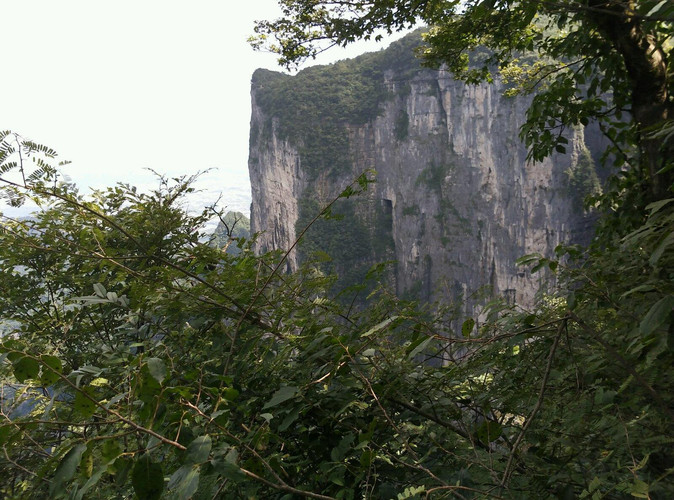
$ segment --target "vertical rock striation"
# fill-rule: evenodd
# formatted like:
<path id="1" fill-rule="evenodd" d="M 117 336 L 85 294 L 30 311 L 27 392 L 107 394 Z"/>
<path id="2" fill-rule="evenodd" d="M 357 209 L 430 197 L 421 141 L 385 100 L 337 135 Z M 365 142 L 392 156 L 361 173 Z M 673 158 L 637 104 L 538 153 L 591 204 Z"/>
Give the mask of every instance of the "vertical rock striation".
<path id="1" fill-rule="evenodd" d="M 568 153 L 554 155 L 541 163 L 529 164 L 518 134 L 530 99 L 505 97 L 503 82 L 472 86 L 454 80 L 448 72 L 421 69 L 411 54 L 412 39 L 404 39 L 387 50 L 325 67 L 311 68 L 293 77 L 261 70 L 253 76 L 251 134 L 249 163 L 253 200 L 251 214 L 252 230 L 262 232 L 258 242 L 259 249 L 290 248 L 303 224 L 364 170 L 375 169 L 377 182 L 364 196 L 345 201 L 341 209 L 349 216 L 340 225 L 318 227 L 301 249 L 290 256 L 289 269 L 316 249 L 332 254 L 334 271 L 361 273 L 377 260 L 392 259 L 396 262 L 392 278 L 397 292 L 428 300 L 466 297 L 481 289 L 526 306 L 531 303 L 539 284 L 534 277 L 515 265 L 516 258 L 533 251 L 550 256 L 559 243 L 586 240 L 592 228 L 580 205 L 585 192 L 598 182 L 582 128 L 568 133 Z M 354 250 L 355 242 L 363 240 L 363 245 Z M 467 301 L 469 312 L 476 300 Z"/>

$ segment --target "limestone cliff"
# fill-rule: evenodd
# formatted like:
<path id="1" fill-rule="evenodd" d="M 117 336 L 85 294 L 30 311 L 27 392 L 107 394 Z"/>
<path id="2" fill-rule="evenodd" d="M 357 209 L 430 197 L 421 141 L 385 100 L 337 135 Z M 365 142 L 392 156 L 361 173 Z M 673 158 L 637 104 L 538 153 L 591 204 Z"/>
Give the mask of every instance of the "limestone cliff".
<path id="1" fill-rule="evenodd" d="M 288 259 L 289 270 L 316 249 L 332 254 L 334 269 L 357 280 L 375 260 L 395 260 L 392 279 L 399 294 L 410 294 L 425 300 L 464 297 L 483 288 L 524 305 L 531 303 L 539 279 L 514 264 L 518 257 L 535 251 L 549 256 L 560 242 L 573 242 L 588 235 L 588 223 L 581 206 L 583 191 L 596 182 L 594 166 L 582 129 L 569 132 L 568 154 L 557 154 L 539 164 L 526 163 L 526 150 L 517 135 L 530 99 L 504 97 L 504 83 L 469 86 L 455 80 L 447 72 L 421 69 L 410 51 L 415 39 L 403 39 L 385 51 L 323 67 L 310 68 L 292 77 L 259 69 L 252 79 L 252 112 L 249 168 L 252 188 L 251 230 L 262 233 L 258 241 L 259 249 L 288 248 L 310 218 L 364 170 L 375 169 L 377 181 L 364 196 L 344 201 L 337 210 L 346 213 L 342 222 L 323 221 L 307 235 L 307 241 Z"/>

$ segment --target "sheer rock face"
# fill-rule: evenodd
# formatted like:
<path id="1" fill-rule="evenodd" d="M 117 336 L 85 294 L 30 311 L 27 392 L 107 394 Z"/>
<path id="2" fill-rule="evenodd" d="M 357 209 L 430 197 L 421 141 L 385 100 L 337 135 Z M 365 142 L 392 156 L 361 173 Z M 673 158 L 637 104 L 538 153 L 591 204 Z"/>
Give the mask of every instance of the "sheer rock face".
<path id="1" fill-rule="evenodd" d="M 280 137 L 278 119 L 257 104 L 258 89 L 253 81 L 253 105 L 249 164 L 253 199 L 251 214 L 252 231 L 261 232 L 257 249 L 290 248 L 297 235 L 296 225 L 301 210 L 300 199 L 311 198 L 326 204 L 364 170 L 375 168 L 377 182 L 360 198 L 358 214 L 371 227 L 373 236 L 389 230 L 393 244 L 386 254 L 396 261 L 392 278 L 398 294 L 410 293 L 423 300 L 443 300 L 465 297 L 481 289 L 527 307 L 539 286 L 538 277 L 515 265 L 516 258 L 535 251 L 550 257 L 558 244 L 586 240 L 592 228 L 580 205 L 583 195 L 571 179 L 582 170 L 592 178 L 595 169 L 581 129 L 569 132 L 567 154 L 556 154 L 541 163 L 527 164 L 525 148 L 517 137 L 530 99 L 503 97 L 503 84 L 469 86 L 453 79 L 446 71 L 420 70 L 401 78 L 399 70 L 383 70 L 378 76 L 388 92 L 378 105 L 379 113 L 362 123 L 340 123 L 348 132 L 348 145 L 341 154 L 347 155 L 350 167 L 317 174 L 304 168 L 304 144 L 301 137 Z M 389 228 L 376 227 L 378 211 L 390 212 Z M 289 270 L 298 267 L 298 253 L 290 253 Z M 471 313 L 476 300 L 469 300 L 466 312 Z"/>
<path id="2" fill-rule="evenodd" d="M 288 250 L 296 239 L 295 226 L 299 214 L 298 201 L 304 189 L 303 175 L 300 156 L 297 148 L 291 145 L 288 140 L 279 138 L 276 133 L 277 120 L 271 119 L 271 134 L 255 141 L 251 134 L 249 162 L 252 195 L 251 214 L 251 234 L 261 233 L 256 244 L 256 251 L 263 252 L 278 249 Z M 259 124 L 263 124 L 267 119 L 262 111 L 256 104 L 254 91 L 252 97 L 252 108 L 251 131 Z M 298 267 L 297 252 L 292 251 L 287 260 L 288 265 L 287 270 L 294 271 Z"/>

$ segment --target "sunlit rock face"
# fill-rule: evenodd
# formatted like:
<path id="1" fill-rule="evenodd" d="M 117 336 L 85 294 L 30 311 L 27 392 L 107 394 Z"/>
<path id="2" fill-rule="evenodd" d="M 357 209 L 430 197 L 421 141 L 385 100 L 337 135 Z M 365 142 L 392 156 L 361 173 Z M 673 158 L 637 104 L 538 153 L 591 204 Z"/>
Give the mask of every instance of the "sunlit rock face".
<path id="1" fill-rule="evenodd" d="M 271 119 L 271 132 L 268 137 L 260 138 L 256 141 L 251 135 L 249 162 L 252 195 L 251 214 L 251 233 L 261 233 L 257 242 L 256 249 L 262 252 L 277 249 L 285 250 L 291 247 L 296 237 L 295 226 L 298 219 L 298 201 L 304 191 L 304 186 L 300 155 L 296 147 L 290 144 L 288 140 L 279 138 L 275 132 L 277 120 Z M 251 127 L 255 127 L 259 123 L 263 123 L 268 119 L 256 104 L 254 92 L 253 94 Z M 296 270 L 298 265 L 297 252 L 293 251 L 288 257 L 288 270 Z"/>
<path id="2" fill-rule="evenodd" d="M 303 249 L 291 252 L 287 267 L 292 270 L 315 249 L 333 255 L 332 270 L 353 272 L 356 267 L 363 272 L 377 260 L 395 260 L 388 277 L 398 294 L 426 300 L 444 300 L 468 297 L 481 290 L 481 299 L 473 297 L 466 302 L 464 313 L 472 314 L 473 306 L 497 294 L 526 307 L 531 304 L 539 285 L 539 277 L 514 264 L 517 258 L 535 251 L 551 257 L 557 244 L 588 240 L 592 226 L 581 206 L 585 192 L 598 183 L 583 129 L 568 131 L 567 154 L 556 154 L 541 163 L 527 163 L 527 151 L 517 136 L 531 98 L 505 96 L 502 82 L 473 86 L 457 81 L 447 72 L 421 69 L 413 57 L 407 55 L 409 39 L 384 51 L 290 76 L 260 70 L 253 76 L 251 133 L 249 166 L 252 189 L 251 230 L 259 232 L 258 249 L 290 248 L 301 229 L 320 206 L 328 203 L 362 172 L 374 168 L 377 180 L 365 194 L 345 202 L 346 220 L 356 214 L 357 222 L 336 222 L 334 230 L 318 228 Z M 350 247 L 337 244 L 351 236 L 354 230 L 365 245 L 352 255 Z M 334 97 L 332 107 L 342 106 L 348 109 L 342 114 L 324 103 Z M 332 90 L 327 82 L 336 82 Z"/>

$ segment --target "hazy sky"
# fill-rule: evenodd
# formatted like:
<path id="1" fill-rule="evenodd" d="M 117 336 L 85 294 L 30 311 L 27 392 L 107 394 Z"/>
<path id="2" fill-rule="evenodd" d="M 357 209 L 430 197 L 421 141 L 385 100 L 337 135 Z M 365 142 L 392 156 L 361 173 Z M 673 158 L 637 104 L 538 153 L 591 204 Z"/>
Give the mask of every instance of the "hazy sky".
<path id="1" fill-rule="evenodd" d="M 247 164 L 250 111 L 250 78 L 256 67 L 278 69 L 274 54 L 254 52 L 245 41 L 253 32 L 253 20 L 276 17 L 279 10 L 275 0 L 118 0 L 111 2 L 88 0 L 3 0 L 0 36 L 4 65 L 0 86 L 2 94 L 0 129 L 8 129 L 58 150 L 60 158 L 74 162 L 64 170 L 81 188 L 110 186 L 119 180 L 145 187 L 155 185 L 152 175 L 143 169 L 148 167 L 171 176 L 194 173 L 210 168 L 218 169 L 202 178 L 200 185 L 205 191 L 198 200 L 208 204 L 222 191 L 225 206 L 247 212 L 250 198 Z M 381 47 L 372 43 L 327 52 L 317 63 L 327 63 Z"/>

